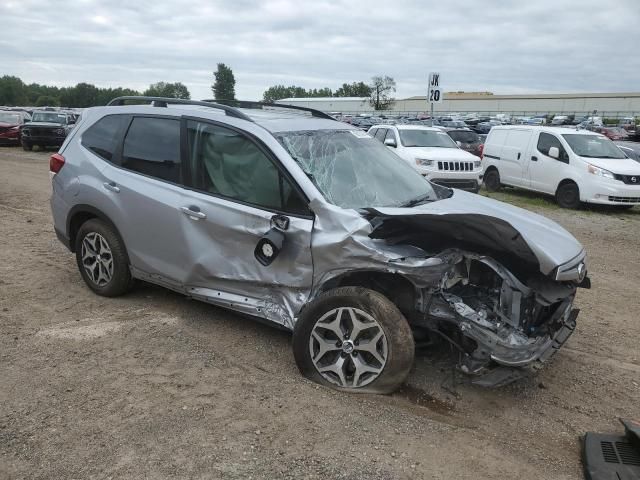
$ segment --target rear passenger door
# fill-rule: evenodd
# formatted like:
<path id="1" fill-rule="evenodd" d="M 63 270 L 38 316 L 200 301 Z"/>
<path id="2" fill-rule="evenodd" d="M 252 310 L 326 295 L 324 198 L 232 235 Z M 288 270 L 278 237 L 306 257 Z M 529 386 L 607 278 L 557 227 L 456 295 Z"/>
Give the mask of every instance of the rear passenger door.
<path id="1" fill-rule="evenodd" d="M 180 120 L 174 117 L 144 116 L 130 116 L 121 143 L 113 158 L 102 171 L 101 187 L 113 213 L 108 213 L 116 225 L 124 240 L 132 267 L 137 275 L 179 289 L 186 279 L 186 269 L 190 259 L 185 246 L 186 242 L 182 225 L 182 216 L 179 209 L 184 203 L 184 190 L 182 186 L 182 169 L 180 145 Z"/>
<path id="2" fill-rule="evenodd" d="M 199 216 L 191 216 L 187 210 L 182 217 L 186 246 L 191 256 L 187 283 L 190 294 L 252 314 L 262 316 L 291 328 L 292 311 L 280 307 L 307 297 L 312 285 L 313 268 L 310 248 L 313 217 L 307 206 L 308 202 L 294 181 L 281 166 L 277 158 L 261 142 L 242 131 L 222 124 L 194 119 L 184 119 L 183 130 L 186 139 L 185 154 L 188 159 L 188 178 L 186 182 L 190 190 L 183 207 L 199 212 Z M 253 255 L 262 236 L 271 230 L 276 221 L 286 221 L 288 225 L 282 250 L 270 265 L 264 267 Z"/>
<path id="3" fill-rule="evenodd" d="M 500 154 L 499 171 L 502 182 L 510 185 L 528 187 L 529 185 L 529 178 L 527 173 L 528 163 L 527 154 L 530 140 L 533 132 L 527 129 L 509 129 Z"/>

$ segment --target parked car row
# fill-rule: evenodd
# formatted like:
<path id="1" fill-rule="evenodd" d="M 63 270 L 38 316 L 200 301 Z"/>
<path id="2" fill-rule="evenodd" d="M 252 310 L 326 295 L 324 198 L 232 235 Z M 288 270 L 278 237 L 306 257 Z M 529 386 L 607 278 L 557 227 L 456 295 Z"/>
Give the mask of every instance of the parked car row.
<path id="1" fill-rule="evenodd" d="M 57 109 L 50 107 L 39 109 L 7 108 L 0 109 L 0 144 L 22 145 L 25 150 L 32 150 L 34 146 L 45 147 L 60 147 L 78 120 L 80 114 L 74 111 Z"/>

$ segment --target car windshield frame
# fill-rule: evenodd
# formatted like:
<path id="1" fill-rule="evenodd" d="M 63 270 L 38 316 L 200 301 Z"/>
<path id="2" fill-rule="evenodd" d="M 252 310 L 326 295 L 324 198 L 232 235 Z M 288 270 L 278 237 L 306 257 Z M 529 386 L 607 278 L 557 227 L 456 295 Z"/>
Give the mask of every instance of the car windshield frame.
<path id="1" fill-rule="evenodd" d="M 309 130 L 276 132 L 274 136 L 312 182 L 328 203 L 347 209 L 386 208 L 407 207 L 440 199 L 439 192 L 432 184 L 405 161 L 366 132 L 348 129 L 336 129 L 334 130 Z"/>
<path id="2" fill-rule="evenodd" d="M 32 122 L 52 123 L 56 123 L 62 125 L 67 124 L 67 115 L 54 112 L 34 112 L 32 118 Z M 54 119 L 58 119 L 61 121 L 52 120 Z M 41 116 L 45 119 L 40 119 Z"/>
<path id="3" fill-rule="evenodd" d="M 617 159 L 617 160 L 627 158 L 625 154 L 609 139 L 602 135 L 576 134 L 569 134 L 563 133 L 562 136 L 571 151 L 577 155 L 584 158 Z M 596 148 L 601 150 L 602 154 L 596 154 Z"/>
<path id="4" fill-rule="evenodd" d="M 440 130 L 412 129 L 406 128 L 404 129 L 398 129 L 401 145 L 407 148 L 459 148 L 455 142 L 446 132 Z M 442 144 L 436 144 L 439 142 L 427 142 L 426 138 L 430 137 L 434 140 L 439 139 L 443 139 Z M 417 142 L 420 135 L 422 135 L 425 140 L 418 143 Z M 412 140 L 411 136 L 415 136 Z"/>

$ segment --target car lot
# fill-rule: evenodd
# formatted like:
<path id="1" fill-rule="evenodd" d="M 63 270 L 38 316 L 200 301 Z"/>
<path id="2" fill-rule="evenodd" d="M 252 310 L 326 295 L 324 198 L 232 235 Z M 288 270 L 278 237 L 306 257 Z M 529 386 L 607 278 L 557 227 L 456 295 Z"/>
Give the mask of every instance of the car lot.
<path id="1" fill-rule="evenodd" d="M 637 416 L 640 368 L 637 340 L 640 329 L 634 310 L 640 278 L 637 240 L 640 233 L 640 207 L 623 213 L 600 209 L 575 212 L 561 211 L 545 200 L 512 190 L 490 195 L 545 214 L 563 225 L 586 246 L 594 289 L 579 291 L 577 305 L 582 310 L 576 335 L 537 378 L 493 391 L 471 386 L 450 371 L 447 351 L 425 353 L 418 358 L 407 388 L 392 396 L 353 396 L 331 391 L 303 379 L 295 368 L 288 335 L 221 309 L 194 302 L 159 288 L 142 284 L 129 296 L 113 300 L 94 296 L 82 283 L 72 256 L 55 240 L 49 212 L 48 153 L 0 147 L 0 362 L 5 388 L 0 389 L 0 476 L 15 478 L 159 477 L 284 478 L 503 478 L 581 478 L 578 436 L 586 430 L 618 430 L 616 416 Z"/>

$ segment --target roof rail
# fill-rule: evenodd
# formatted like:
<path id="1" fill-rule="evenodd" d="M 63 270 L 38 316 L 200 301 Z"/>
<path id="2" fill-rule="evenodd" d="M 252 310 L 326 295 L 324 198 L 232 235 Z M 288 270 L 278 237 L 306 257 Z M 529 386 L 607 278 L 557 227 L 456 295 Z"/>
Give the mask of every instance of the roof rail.
<path id="1" fill-rule="evenodd" d="M 213 100 L 202 100 L 205 102 L 214 102 L 218 104 L 229 105 L 237 108 L 256 109 L 264 109 L 264 107 L 279 108 L 296 110 L 310 113 L 314 117 L 332 120 L 336 120 L 334 118 L 322 111 L 315 109 L 306 107 L 283 104 L 254 101 L 230 100 L 224 100 L 217 99 Z"/>
<path id="2" fill-rule="evenodd" d="M 229 116 L 253 122 L 253 121 L 249 116 L 230 106 L 206 101 L 198 101 L 173 98 L 146 96 L 123 96 L 115 98 L 108 103 L 107 106 L 121 106 L 125 105 L 125 102 L 134 100 L 139 101 L 148 101 L 155 107 L 161 107 L 166 108 L 168 104 L 193 105 L 208 107 L 222 110 Z"/>

